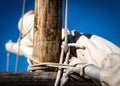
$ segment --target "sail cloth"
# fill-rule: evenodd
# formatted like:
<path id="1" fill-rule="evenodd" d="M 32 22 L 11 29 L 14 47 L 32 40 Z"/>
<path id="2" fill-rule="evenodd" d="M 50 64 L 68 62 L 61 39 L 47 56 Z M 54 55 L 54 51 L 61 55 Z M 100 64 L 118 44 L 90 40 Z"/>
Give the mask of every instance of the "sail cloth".
<path id="1" fill-rule="evenodd" d="M 86 63 L 93 64 L 99 67 L 103 67 L 102 61 L 103 62 L 105 58 L 106 60 L 106 56 L 112 53 L 120 54 L 120 48 L 111 42 L 105 39 L 95 35 L 91 34 L 80 33 L 74 30 L 68 33 L 68 43 L 73 43 L 79 46 L 83 46 L 86 48 L 84 49 L 80 49 L 75 47 L 71 47 L 70 49 L 70 53 L 72 57 L 69 61 L 69 64 L 76 64 L 82 62 Z M 34 13 L 33 11 L 30 11 L 24 15 L 23 21 L 23 25 L 22 29 L 20 26 L 21 26 L 22 19 L 19 20 L 18 27 L 20 31 L 24 36 L 21 40 L 20 43 L 20 48 L 18 42 L 14 43 L 10 41 L 11 42 L 6 43 L 6 50 L 10 52 L 18 54 L 18 47 L 20 51 L 20 53 L 19 54 L 24 56 L 28 58 L 30 58 L 32 56 L 33 48 L 33 36 Z M 64 38 L 64 29 L 62 29 L 62 41 Z M 119 58 L 120 60 L 120 57 Z"/>
<path id="2" fill-rule="evenodd" d="M 33 39 L 33 27 L 34 29 L 33 25 L 34 27 L 33 21 L 34 23 L 34 16 L 33 11 L 30 11 L 26 13 L 23 17 L 23 24 L 21 28 L 21 26 L 22 22 L 21 24 L 22 20 L 22 19 L 21 17 L 18 23 L 18 28 L 22 35 L 26 35 L 20 40 L 20 48 L 19 45 L 18 41 L 19 42 L 18 40 L 16 43 L 15 43 L 11 41 L 9 41 L 8 44 L 7 42 L 5 46 L 7 51 L 17 54 L 18 54 L 18 50 L 20 51 L 19 54 L 19 55 L 23 55 L 23 56 L 27 57 L 27 58 L 32 56 L 33 46 L 33 41 L 32 43 Z M 17 48 L 19 47 L 19 49 Z"/>
<path id="3" fill-rule="evenodd" d="M 102 63 L 102 70 L 100 76 L 102 86 L 120 86 L 120 54 L 114 53 L 110 53 L 112 54 L 107 55 L 103 62 Z"/>
<path id="4" fill-rule="evenodd" d="M 85 62 L 86 63 L 93 64 L 97 66 L 101 67 L 102 63 L 102 62 L 107 55 L 113 53 L 120 53 L 120 48 L 115 45 L 112 43 L 108 41 L 107 40 L 95 35 L 90 34 L 86 34 L 80 33 L 76 31 L 71 31 L 71 33 L 67 36 L 69 36 L 68 39 L 69 44 L 70 42 L 75 43 L 78 45 L 83 46 L 86 48 L 84 49 L 76 49 L 76 55 L 75 57 L 81 61 Z M 74 51 L 75 53 L 75 51 L 71 49 L 73 53 Z"/>

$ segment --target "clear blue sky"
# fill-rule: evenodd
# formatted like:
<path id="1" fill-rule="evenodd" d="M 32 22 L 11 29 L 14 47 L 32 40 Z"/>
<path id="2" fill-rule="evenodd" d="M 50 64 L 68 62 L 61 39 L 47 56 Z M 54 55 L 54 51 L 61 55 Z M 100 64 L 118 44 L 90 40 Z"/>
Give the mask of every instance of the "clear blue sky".
<path id="1" fill-rule="evenodd" d="M 69 13 L 68 26 L 70 30 L 72 30 L 74 29 L 80 32 L 95 34 L 104 38 L 107 39 L 115 44 L 120 47 L 120 0 L 68 0 L 69 2 Z M 15 42 L 16 42 L 19 35 L 19 33 L 17 25 L 18 21 L 21 16 L 22 6 L 22 1 L 24 0 L 0 0 L 0 31 L 1 29 L 0 34 L 0 71 L 3 72 L 6 70 L 6 56 L 5 43 L 10 39 Z M 19 62 L 18 72 L 26 72 L 26 70 L 28 65 L 26 61 L 25 57 L 20 57 Z M 14 72 L 15 68 L 15 63 L 16 55 L 11 53 L 10 56 L 10 63 L 9 70 L 10 72 Z M 26 11 L 33 9 L 34 9 L 34 0 L 26 0 Z M 64 26 L 64 21 L 62 21 L 62 25 Z M 65 17 L 61 18 L 64 19 L 64 18 Z"/>

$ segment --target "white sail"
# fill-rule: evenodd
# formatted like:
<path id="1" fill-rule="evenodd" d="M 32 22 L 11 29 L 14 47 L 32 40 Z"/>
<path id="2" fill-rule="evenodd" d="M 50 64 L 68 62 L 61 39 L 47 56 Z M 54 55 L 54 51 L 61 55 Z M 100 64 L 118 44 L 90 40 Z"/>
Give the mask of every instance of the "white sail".
<path id="1" fill-rule="evenodd" d="M 80 49 L 76 49 L 76 51 L 72 51 L 72 50 L 70 51 L 75 52 L 77 53 L 77 57 L 75 57 L 79 60 L 78 61 L 87 63 L 94 64 L 100 67 L 101 67 L 101 64 L 106 55 L 113 53 L 117 53 L 120 54 L 120 48 L 116 46 L 116 45 L 109 41 L 105 39 L 95 35 L 91 35 L 91 36 L 89 39 L 86 35 L 85 37 L 85 34 L 79 33 L 77 31 L 73 31 L 69 32 L 68 30 L 68 44 L 70 43 L 74 43 L 76 45 L 82 47 L 80 46 L 84 46 L 86 49 L 84 50 Z M 29 12 L 28 13 L 24 15 L 23 25 L 23 29 L 22 30 L 20 26 L 21 22 L 21 18 L 18 24 L 19 30 L 20 30 L 22 34 L 26 34 L 24 38 L 23 36 L 23 40 L 22 38 L 20 42 L 20 47 L 18 47 L 18 41 L 17 43 L 9 42 L 6 44 L 6 50 L 11 52 L 14 53 L 18 54 L 18 48 L 20 48 L 20 50 L 19 55 L 23 55 L 28 58 L 31 56 L 32 56 L 33 50 L 33 29 L 34 17 L 33 10 L 31 13 L 31 11 Z M 62 29 L 62 40 L 64 37 L 64 29 Z M 69 63 L 75 63 L 70 60 L 71 62 Z"/>

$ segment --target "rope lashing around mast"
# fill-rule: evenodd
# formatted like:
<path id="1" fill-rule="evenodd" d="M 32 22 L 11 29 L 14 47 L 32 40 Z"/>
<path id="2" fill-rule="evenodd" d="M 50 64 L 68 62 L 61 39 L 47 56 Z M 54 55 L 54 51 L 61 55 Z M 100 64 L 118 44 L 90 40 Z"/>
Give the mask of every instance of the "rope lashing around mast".
<path id="1" fill-rule="evenodd" d="M 61 52 L 59 63 L 49 63 L 49 62 L 47 63 L 43 62 L 45 63 L 40 63 L 31 57 L 27 59 L 29 63 L 28 71 L 36 70 L 41 69 L 43 69 L 47 67 L 55 67 L 59 68 L 55 83 L 55 85 L 53 86 L 58 86 L 60 84 L 60 80 L 62 76 L 62 68 L 66 68 L 73 67 L 72 65 L 68 65 L 68 63 L 70 55 L 70 47 L 74 47 L 72 46 L 76 47 L 80 47 L 78 48 L 83 49 L 85 48 L 82 46 L 77 45 L 73 43 L 68 44 L 68 39 L 67 41 L 68 37 L 67 39 L 68 32 L 67 34 L 68 28 L 68 0 L 66 0 L 65 9 L 65 26 L 64 33 L 65 39 L 62 43 L 61 48 L 62 49 Z M 18 52 L 17 58 L 16 61 L 16 67 L 15 71 L 17 71 L 18 67 L 19 49 L 20 51 L 19 47 L 20 49 L 20 43 L 21 39 L 25 37 L 25 35 L 27 35 L 30 31 L 32 29 L 28 29 L 28 31 L 24 34 L 20 33 L 18 43 L 19 43 Z M 23 25 L 24 13 L 26 0 L 23 1 L 22 15 L 21 26 L 21 30 L 23 29 Z M 63 56 L 64 58 L 64 53 L 66 53 L 66 56 L 64 64 L 63 62 L 63 58 L 64 60 Z M 33 65 L 32 62 L 38 63 L 34 65 Z M 80 69 L 82 69 L 81 67 Z"/>
<path id="2" fill-rule="evenodd" d="M 28 59 L 28 61 L 30 64 L 29 68 L 28 66 L 28 71 L 30 71 L 42 69 L 50 67 L 55 67 L 59 68 L 56 79 L 54 86 L 58 86 L 61 82 L 59 81 L 61 81 L 62 73 L 62 69 L 65 69 L 63 68 L 67 69 L 71 67 L 75 67 L 72 65 L 68 65 L 68 63 L 70 55 L 70 47 L 74 47 L 72 46 L 77 47 L 79 47 L 81 49 L 86 49 L 82 46 L 79 46 L 73 43 L 68 44 L 68 37 L 67 39 L 68 33 L 68 0 L 66 0 L 65 9 L 65 26 L 64 33 L 65 39 L 62 43 L 61 48 L 61 53 L 59 63 L 54 63 L 48 62 L 44 63 L 46 62 L 38 63 L 36 60 L 37 64 L 33 65 L 32 65 L 31 61 L 33 61 L 33 59 L 31 56 L 32 59 Z M 64 55 L 66 52 L 66 57 L 64 62 L 63 64 Z M 61 86 L 63 84 L 62 82 Z M 80 68 L 81 69 L 84 67 Z M 79 73 L 82 74 L 84 73 Z"/>
<path id="3" fill-rule="evenodd" d="M 53 86 L 58 86 L 60 83 L 61 85 L 62 86 L 65 82 L 61 80 L 62 76 L 64 77 L 64 75 L 62 73 L 62 69 L 65 69 L 74 68 L 74 65 L 69 65 L 68 63 L 70 55 L 70 47 L 76 47 L 81 49 L 85 49 L 85 47 L 83 46 L 78 45 L 74 43 L 69 43 L 68 45 L 68 40 L 67 35 L 68 37 L 68 31 L 67 33 L 68 29 L 68 0 L 66 0 L 65 11 L 65 27 L 64 31 L 65 39 L 62 43 L 61 48 L 62 49 L 61 52 L 59 63 L 45 62 L 43 62 L 41 63 L 31 57 L 30 57 L 27 59 L 29 63 L 28 70 L 29 71 L 37 70 L 42 69 L 44 69 L 49 67 L 53 67 L 57 68 L 55 67 L 59 68 L 57 76 L 55 83 L 55 85 Z M 20 41 L 29 33 L 31 29 L 28 29 L 25 34 L 20 33 L 19 35 L 18 44 L 18 53 L 16 57 L 16 63 L 15 72 L 17 72 L 18 68 L 18 62 L 19 58 L 20 48 L 21 44 L 20 46 Z M 24 0 L 23 3 L 22 12 L 21 27 L 21 32 L 23 28 L 23 24 L 24 16 L 25 6 L 26 0 Z M 77 67 L 79 70 L 81 75 L 83 74 L 83 70 L 81 73 L 81 68 L 82 69 L 86 66 L 81 66 L 83 67 Z M 63 63 L 64 55 L 65 53 L 66 55 L 65 60 Z M 33 66 L 32 62 L 38 63 L 36 64 L 34 64 Z M 7 57 L 9 57 L 9 54 L 7 54 Z M 7 69 L 8 71 L 8 66 Z"/>

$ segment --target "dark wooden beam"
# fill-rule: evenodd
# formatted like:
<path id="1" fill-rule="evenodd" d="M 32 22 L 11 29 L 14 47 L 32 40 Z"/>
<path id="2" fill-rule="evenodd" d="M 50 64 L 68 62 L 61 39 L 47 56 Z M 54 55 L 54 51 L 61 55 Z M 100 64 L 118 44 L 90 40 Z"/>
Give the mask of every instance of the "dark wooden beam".
<path id="1" fill-rule="evenodd" d="M 3 73 L 2 71 L 0 74 L 0 86 L 6 85 L 9 86 L 7 85 L 12 85 L 12 86 L 14 85 L 19 86 L 24 85 L 24 86 L 28 85 L 35 86 L 37 85 L 42 86 L 53 86 L 55 81 L 56 75 L 58 73 L 54 72 L 39 72 L 41 73 L 37 72 L 31 72 L 19 73 L 15 72 L 17 73 L 5 72 Z M 81 79 L 75 81 L 75 80 L 70 79 L 66 84 L 65 86 L 96 86 L 91 80 L 83 78 L 79 78 Z"/>

